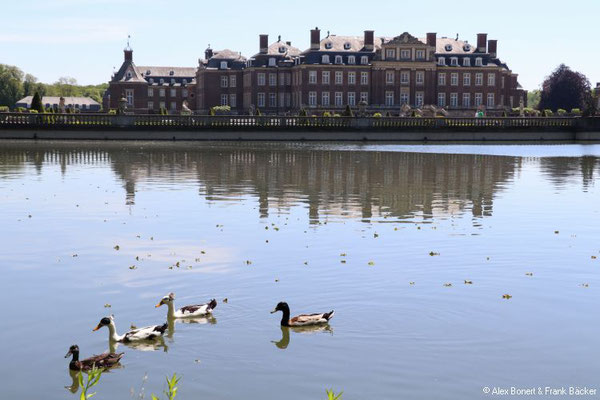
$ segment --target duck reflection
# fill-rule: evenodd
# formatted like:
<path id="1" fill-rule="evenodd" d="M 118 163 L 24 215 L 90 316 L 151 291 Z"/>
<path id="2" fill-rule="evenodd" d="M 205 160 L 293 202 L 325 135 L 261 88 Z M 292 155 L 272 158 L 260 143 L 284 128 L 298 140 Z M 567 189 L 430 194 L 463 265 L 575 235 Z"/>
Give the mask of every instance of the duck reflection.
<path id="1" fill-rule="evenodd" d="M 211 314 L 207 314 L 206 316 L 193 317 L 179 318 L 168 318 L 168 327 L 166 337 L 172 339 L 175 332 L 175 327 L 177 323 L 188 324 L 209 324 L 214 325 L 217 323 L 217 319 Z"/>
<path id="2" fill-rule="evenodd" d="M 168 352 L 168 347 L 164 340 L 162 336 L 152 340 L 139 340 L 137 341 L 124 343 L 122 342 L 109 341 L 109 352 L 113 353 L 116 352 L 120 345 L 123 345 L 131 349 L 139 351 L 156 351 L 161 349 L 165 352 Z"/>
<path id="3" fill-rule="evenodd" d="M 282 337 L 279 341 L 270 341 L 277 347 L 282 350 L 287 348 L 290 342 L 290 330 L 297 334 L 315 334 L 321 332 L 327 332 L 333 335 L 333 330 L 329 324 L 324 325 L 312 326 L 298 327 L 294 327 L 280 326 Z"/>
<path id="4" fill-rule="evenodd" d="M 70 386 L 65 386 L 65 388 L 69 391 L 74 394 L 78 392 L 79 388 L 79 379 L 78 377 L 80 372 L 69 369 L 69 374 L 72 380 L 72 382 Z"/>

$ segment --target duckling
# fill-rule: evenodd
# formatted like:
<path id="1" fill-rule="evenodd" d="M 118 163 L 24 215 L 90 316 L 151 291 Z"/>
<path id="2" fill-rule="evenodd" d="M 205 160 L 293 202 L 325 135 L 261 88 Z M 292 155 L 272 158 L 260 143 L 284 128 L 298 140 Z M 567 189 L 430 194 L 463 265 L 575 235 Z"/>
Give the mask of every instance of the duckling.
<path id="1" fill-rule="evenodd" d="M 205 304 L 193 305 L 188 305 L 176 310 L 174 308 L 174 304 L 175 296 L 172 292 L 162 298 L 161 300 L 155 307 L 160 307 L 165 303 L 168 307 L 167 317 L 170 319 L 177 318 L 185 318 L 192 317 L 205 316 L 211 314 L 217 305 L 217 301 L 214 298 Z"/>
<path id="2" fill-rule="evenodd" d="M 107 326 L 109 331 L 109 341 L 126 343 L 128 342 L 144 340 L 151 340 L 162 336 L 168 328 L 168 323 L 161 325 L 154 325 L 131 330 L 122 335 L 117 334 L 113 316 L 112 316 L 102 318 L 97 326 L 92 331 L 96 331 L 105 326 Z"/>
<path id="3" fill-rule="evenodd" d="M 288 326 L 293 327 L 315 325 L 328 323 L 328 322 L 334 315 L 334 310 L 327 313 L 306 314 L 302 314 L 294 317 L 290 319 L 290 310 L 288 304 L 284 302 L 280 302 L 273 311 L 271 311 L 272 314 L 278 311 L 282 311 L 283 315 L 282 314 L 281 326 Z"/>
<path id="4" fill-rule="evenodd" d="M 72 345 L 65 356 L 65 358 L 72 356 L 72 359 L 69 364 L 69 368 L 74 371 L 87 371 L 93 368 L 94 364 L 98 368 L 109 368 L 114 366 L 119 363 L 120 359 L 123 357 L 124 353 L 105 353 L 98 355 L 96 355 L 79 361 L 79 349 L 78 345 Z"/>

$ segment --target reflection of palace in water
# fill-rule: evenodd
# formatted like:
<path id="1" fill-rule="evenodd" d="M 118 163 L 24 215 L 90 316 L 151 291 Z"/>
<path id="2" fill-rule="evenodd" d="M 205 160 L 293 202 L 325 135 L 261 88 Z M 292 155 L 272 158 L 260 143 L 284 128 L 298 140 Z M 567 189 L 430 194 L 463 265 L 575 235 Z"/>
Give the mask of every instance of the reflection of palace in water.
<path id="1" fill-rule="evenodd" d="M 311 221 L 317 221 L 325 214 L 356 217 L 367 220 L 374 216 L 391 216 L 399 218 L 421 214 L 425 219 L 432 215 L 461 213 L 469 209 L 474 217 L 491 216 L 495 193 L 507 183 L 521 167 L 522 158 L 505 156 L 336 150 L 314 147 L 302 148 L 281 144 L 258 144 L 252 145 L 152 144 L 148 145 L 107 143 L 99 145 L 89 144 L 52 144 L 52 151 L 36 145 L 16 143 L 0 151 L 0 178 L 4 170 L 28 163 L 34 165 L 39 172 L 44 164 L 59 165 L 64 173 L 71 164 L 87 164 L 110 165 L 123 184 L 128 204 L 134 204 L 136 185 L 141 182 L 180 182 L 188 186 L 197 183 L 200 195 L 211 201 L 238 198 L 242 196 L 254 196 L 258 199 L 260 216 L 267 217 L 270 209 L 285 210 L 297 204 L 307 204 Z M 541 158 L 540 164 L 543 172 L 555 183 L 581 175 L 584 187 L 590 184 L 598 164 L 597 157 L 567 158 Z"/>

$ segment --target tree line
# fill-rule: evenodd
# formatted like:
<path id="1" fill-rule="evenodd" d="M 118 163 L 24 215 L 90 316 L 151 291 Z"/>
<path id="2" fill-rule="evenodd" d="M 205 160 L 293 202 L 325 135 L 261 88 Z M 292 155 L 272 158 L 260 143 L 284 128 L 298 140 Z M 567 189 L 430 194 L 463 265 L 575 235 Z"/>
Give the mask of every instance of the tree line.
<path id="1" fill-rule="evenodd" d="M 107 83 L 96 85 L 78 85 L 76 79 L 69 77 L 61 77 L 55 83 L 49 84 L 39 82 L 35 76 L 24 72 L 15 66 L 0 64 L 0 106 L 14 107 L 16 102 L 26 96 L 34 96 L 37 92 L 40 97 L 46 96 L 67 97 L 89 97 L 102 104 L 102 96 L 104 92 L 108 87 Z"/>

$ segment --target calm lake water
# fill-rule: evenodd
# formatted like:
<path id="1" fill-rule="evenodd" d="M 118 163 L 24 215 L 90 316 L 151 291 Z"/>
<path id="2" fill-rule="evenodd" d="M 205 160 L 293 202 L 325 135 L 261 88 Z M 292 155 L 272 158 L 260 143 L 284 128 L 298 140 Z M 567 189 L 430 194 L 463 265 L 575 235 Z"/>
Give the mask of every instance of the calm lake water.
<path id="1" fill-rule="evenodd" d="M 325 388 L 344 391 L 343 399 L 484 399 L 483 387 L 584 386 L 599 389 L 600 363 L 600 145 L 374 145 L 278 144 L 1 142 L 0 147 L 0 257 L 3 324 L 0 330 L 2 399 L 79 399 L 67 388 L 73 384 L 64 355 L 71 344 L 78 344 L 84 357 L 108 350 L 108 330 L 92 331 L 102 317 L 114 313 L 118 330 L 165 322 L 167 309 L 153 307 L 170 290 L 176 293 L 176 307 L 217 298 L 214 319 L 178 324 L 155 346 L 117 348 L 125 353 L 121 367 L 105 374 L 94 390 L 98 399 L 131 399 L 131 391 L 161 394 L 165 377 L 175 372 L 183 376 L 178 399 L 325 399 Z M 280 329 L 279 316 L 268 313 L 282 299 L 289 303 L 293 313 L 337 311 L 328 329 L 297 332 Z"/>

